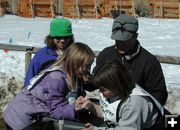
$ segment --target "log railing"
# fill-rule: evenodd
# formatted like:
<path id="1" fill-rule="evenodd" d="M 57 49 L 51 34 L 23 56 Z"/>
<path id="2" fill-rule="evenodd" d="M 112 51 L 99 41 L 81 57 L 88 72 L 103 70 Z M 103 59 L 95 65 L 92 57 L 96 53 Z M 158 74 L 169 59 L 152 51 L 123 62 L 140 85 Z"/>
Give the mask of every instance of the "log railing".
<path id="1" fill-rule="evenodd" d="M 14 45 L 5 44 L 1 44 L 0 42 L 0 49 L 5 50 L 18 51 L 25 52 L 25 72 L 26 72 L 29 66 L 29 63 L 32 57 L 32 53 L 33 55 L 39 48 L 31 46 Z M 160 63 L 171 64 L 180 65 L 180 57 L 172 56 L 167 56 L 154 54 L 159 61 Z M 97 56 L 99 53 L 99 51 L 94 51 L 95 55 Z"/>

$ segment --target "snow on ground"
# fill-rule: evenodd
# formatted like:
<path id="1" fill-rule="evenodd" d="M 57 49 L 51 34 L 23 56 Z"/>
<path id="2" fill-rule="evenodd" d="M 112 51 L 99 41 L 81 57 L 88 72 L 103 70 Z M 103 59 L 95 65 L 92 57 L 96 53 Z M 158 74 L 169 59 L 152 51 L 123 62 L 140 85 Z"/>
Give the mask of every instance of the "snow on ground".
<path id="1" fill-rule="evenodd" d="M 139 40 L 142 46 L 152 53 L 157 54 L 175 56 L 180 56 L 180 34 L 180 20 L 174 19 L 161 19 L 143 18 L 139 18 Z M 12 15 L 5 15 L 4 17 L 0 17 L 0 43 L 9 44 L 30 46 L 41 47 L 45 46 L 43 42 L 45 37 L 49 32 L 49 24 L 52 19 L 48 18 L 24 18 Z M 101 19 L 70 19 L 72 22 L 74 36 L 76 41 L 84 42 L 90 46 L 94 50 L 100 51 L 104 48 L 113 44 L 115 42 L 110 39 L 111 34 L 111 30 L 113 19 L 109 18 L 103 18 Z M 12 95 L 7 98 L 9 101 L 9 97 L 13 97 L 14 93 L 16 93 L 22 85 L 25 73 L 24 68 L 24 52 L 11 52 L 6 53 L 2 50 L 0 50 L 0 89 L 1 93 L 0 97 L 1 103 L 2 108 L 7 101 L 1 100 L 6 98 L 2 95 L 8 95 L 6 94 Z M 180 65 L 176 65 L 162 64 L 162 66 L 168 88 L 169 96 L 166 107 L 173 113 L 180 113 Z M 6 89 L 1 92 L 2 88 Z M 10 90 L 11 92 L 6 92 Z M 6 77 L 6 79 L 3 78 Z"/>

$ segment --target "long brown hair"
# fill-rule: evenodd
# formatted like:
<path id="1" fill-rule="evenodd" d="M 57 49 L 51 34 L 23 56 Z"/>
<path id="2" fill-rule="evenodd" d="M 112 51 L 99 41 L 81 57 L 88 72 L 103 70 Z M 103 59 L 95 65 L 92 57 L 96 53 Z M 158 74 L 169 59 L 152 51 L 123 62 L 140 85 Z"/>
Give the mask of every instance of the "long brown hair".
<path id="1" fill-rule="evenodd" d="M 131 74 L 123 64 L 116 61 L 111 61 L 113 60 L 106 62 L 98 72 L 95 77 L 94 80 L 95 80 L 95 84 L 100 88 L 102 87 L 107 89 L 118 95 L 120 98 L 124 98 L 128 96 L 131 92 L 134 87 L 135 87 L 135 83 L 133 78 Z"/>
<path id="2" fill-rule="evenodd" d="M 74 85 L 75 87 L 76 81 L 76 74 L 75 74 L 76 72 L 83 64 L 91 62 L 94 60 L 94 54 L 90 47 L 85 44 L 80 42 L 77 42 L 73 44 L 69 47 L 67 49 L 60 58 L 56 62 L 53 66 L 54 67 L 62 67 L 63 64 L 63 66 L 66 70 L 70 77 L 70 83 L 73 89 Z"/>

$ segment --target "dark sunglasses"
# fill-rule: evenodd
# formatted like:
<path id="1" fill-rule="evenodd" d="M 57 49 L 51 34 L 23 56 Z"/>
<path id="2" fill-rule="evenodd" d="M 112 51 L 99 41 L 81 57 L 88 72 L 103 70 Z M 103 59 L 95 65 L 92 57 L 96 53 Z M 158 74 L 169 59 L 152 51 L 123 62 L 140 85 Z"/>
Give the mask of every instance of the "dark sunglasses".
<path id="1" fill-rule="evenodd" d="M 69 36 L 64 37 L 58 36 L 57 37 L 53 37 L 53 39 L 60 40 L 64 39 L 65 40 L 73 38 Z"/>

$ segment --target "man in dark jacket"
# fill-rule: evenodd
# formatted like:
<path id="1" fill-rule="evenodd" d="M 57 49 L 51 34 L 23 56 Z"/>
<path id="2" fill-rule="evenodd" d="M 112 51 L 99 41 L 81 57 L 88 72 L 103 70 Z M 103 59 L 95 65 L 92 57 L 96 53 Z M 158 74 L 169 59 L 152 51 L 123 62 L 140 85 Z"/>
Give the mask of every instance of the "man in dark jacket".
<path id="1" fill-rule="evenodd" d="M 111 38 L 115 41 L 115 45 L 108 47 L 101 51 L 96 60 L 96 65 L 93 71 L 95 75 L 101 67 L 106 61 L 111 59 L 114 60 L 118 60 L 122 62 L 131 71 L 137 84 L 138 84 L 142 87 L 152 95 L 163 105 L 164 105 L 167 99 L 167 92 L 166 88 L 165 81 L 160 63 L 159 62 L 156 58 L 155 56 L 154 56 L 141 46 L 138 40 L 137 39 L 138 35 L 137 30 L 138 32 L 138 20 L 134 17 L 125 15 L 121 15 L 114 19 Z"/>

